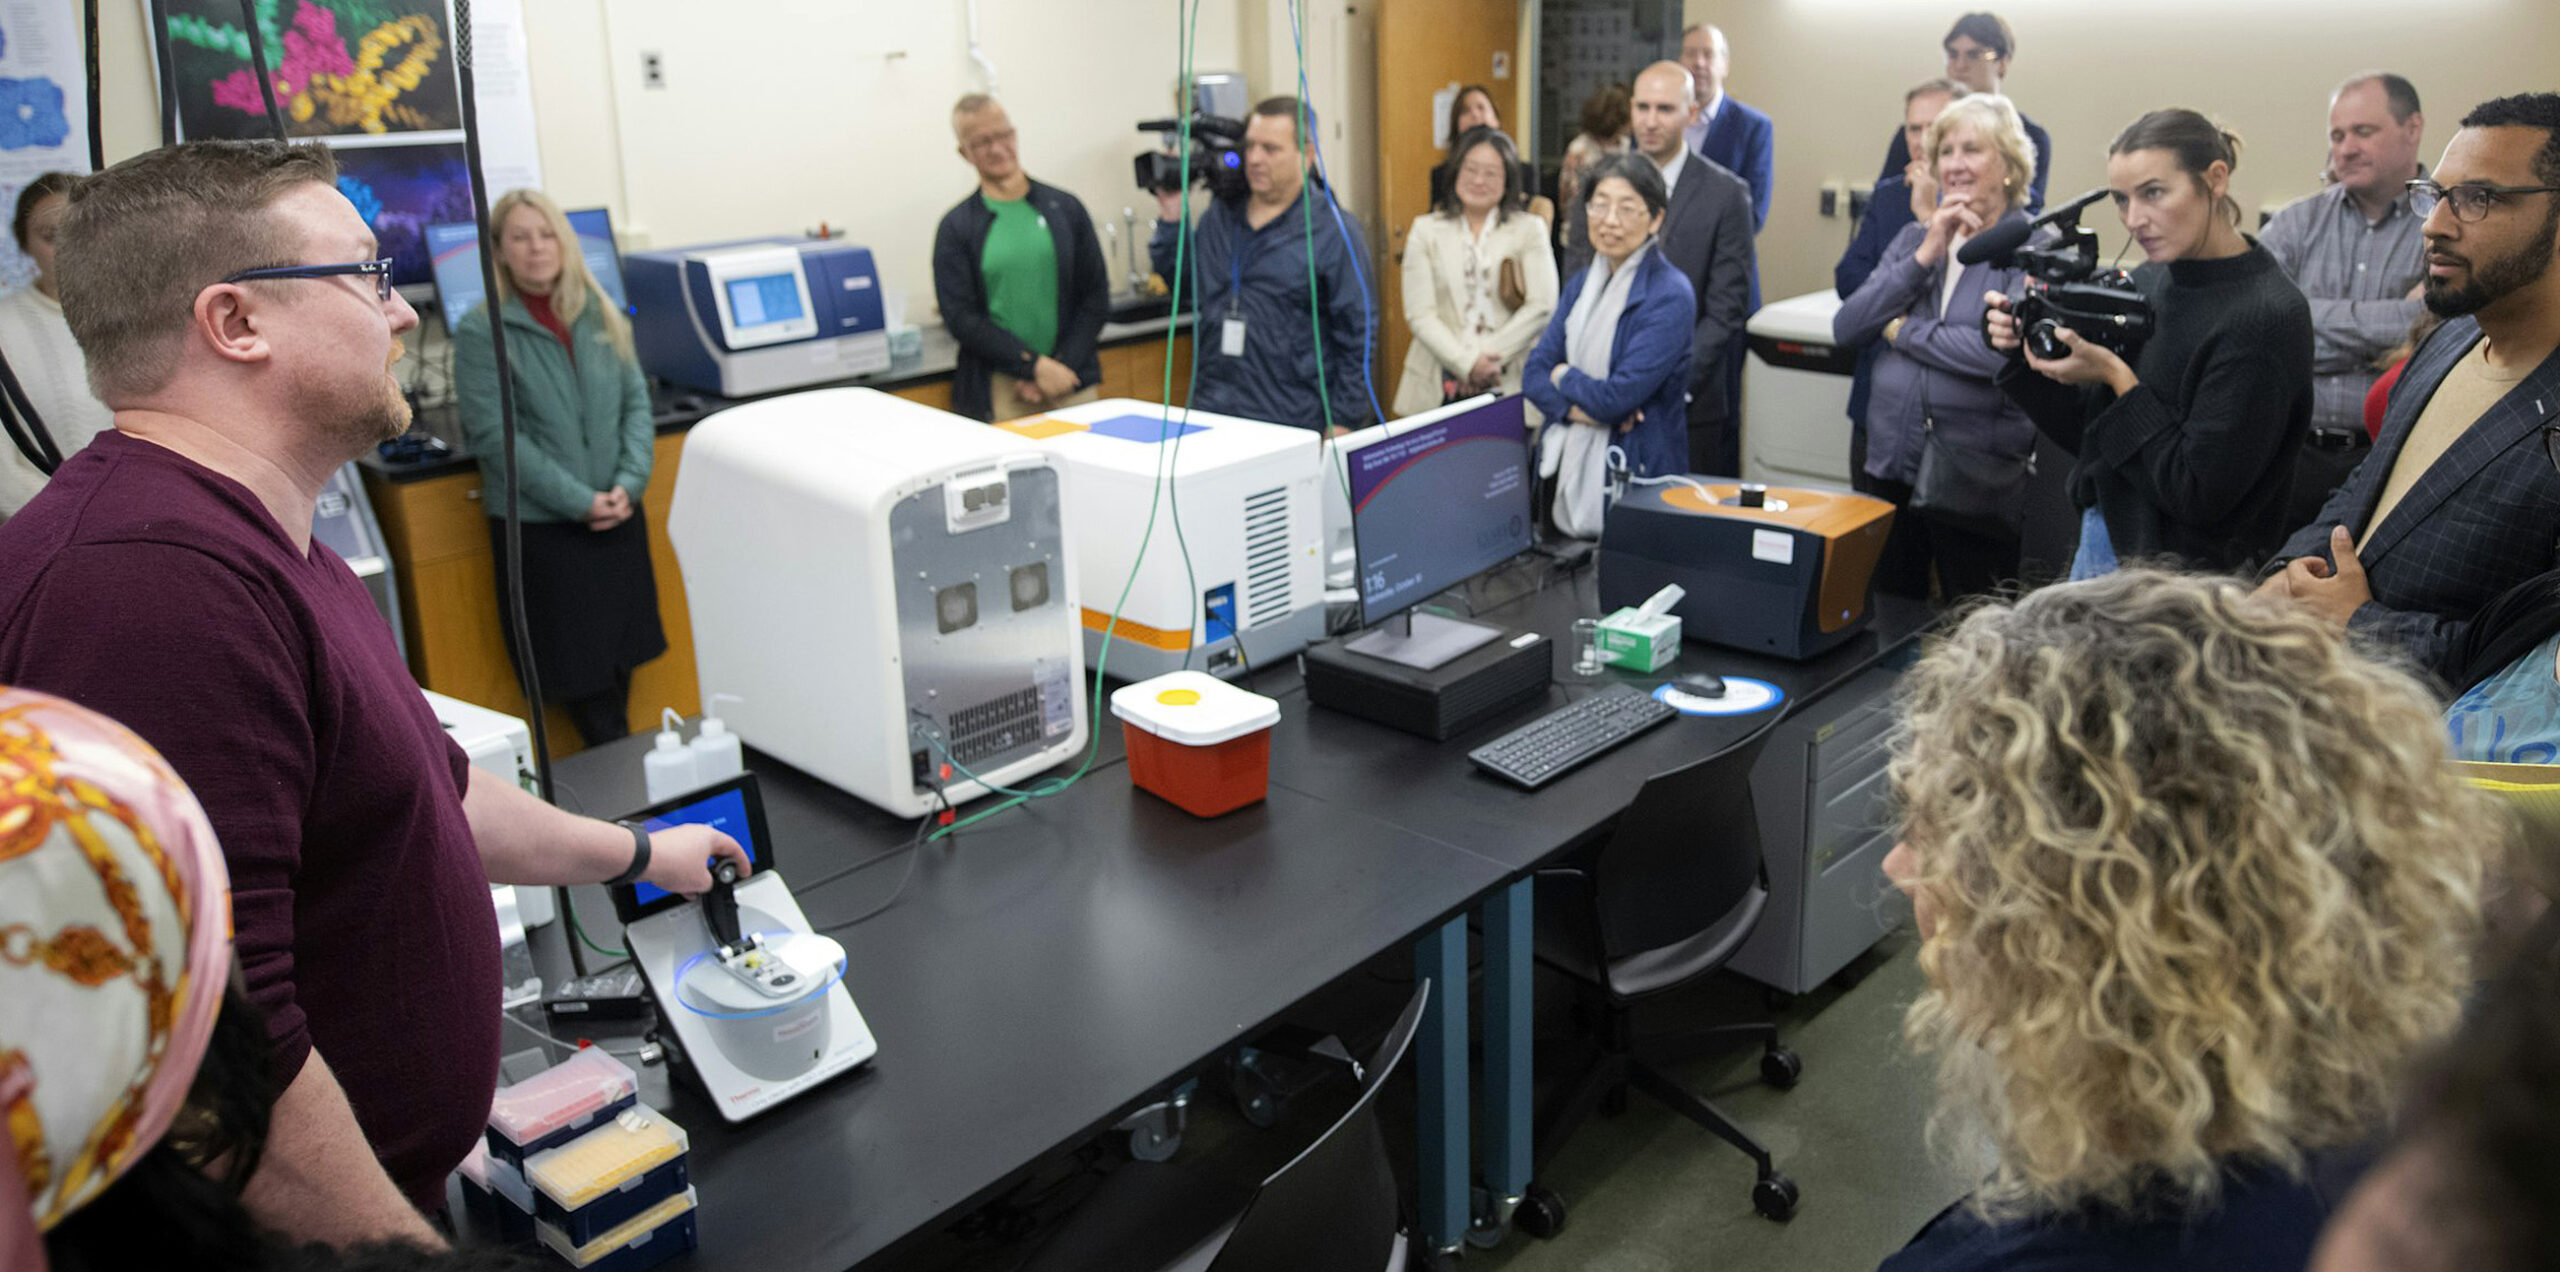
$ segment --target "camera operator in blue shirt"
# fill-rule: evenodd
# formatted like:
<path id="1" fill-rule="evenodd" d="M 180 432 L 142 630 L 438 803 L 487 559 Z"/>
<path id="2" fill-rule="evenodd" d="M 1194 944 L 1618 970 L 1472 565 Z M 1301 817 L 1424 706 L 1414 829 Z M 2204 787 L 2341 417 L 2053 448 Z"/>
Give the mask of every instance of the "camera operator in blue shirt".
<path id="1" fill-rule="evenodd" d="M 1205 411 L 1314 429 L 1348 430 L 1376 422 L 1367 381 L 1375 308 L 1366 291 L 1367 251 L 1358 223 L 1341 212 L 1321 182 L 1311 182 L 1313 112 L 1294 97 L 1274 97 L 1257 104 L 1243 132 L 1242 162 L 1248 189 L 1244 198 L 1214 198 L 1191 231 L 1184 292 L 1198 297 L 1193 351 L 1199 366 L 1190 404 Z M 1176 274 L 1176 246 L 1185 194 L 1159 190 L 1160 219 L 1149 249 L 1155 270 L 1170 281 Z M 1310 313 L 1310 288 L 1322 327 L 1320 393 L 1318 338 Z"/>

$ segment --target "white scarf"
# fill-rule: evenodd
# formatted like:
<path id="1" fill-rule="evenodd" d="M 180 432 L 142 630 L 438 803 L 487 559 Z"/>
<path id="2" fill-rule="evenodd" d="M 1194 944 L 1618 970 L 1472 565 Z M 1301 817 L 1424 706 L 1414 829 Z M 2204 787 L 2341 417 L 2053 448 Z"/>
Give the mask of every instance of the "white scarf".
<path id="1" fill-rule="evenodd" d="M 1578 538 L 1597 538 L 1606 509 L 1607 458 L 1615 427 L 1575 425 L 1558 418 L 1540 432 L 1540 475 L 1558 480 L 1552 514 L 1558 528 Z M 1594 257 L 1565 326 L 1567 364 L 1596 380 L 1609 378 L 1617 331 L 1637 270 L 1654 245 L 1650 239 L 1613 269 L 1605 258 Z"/>

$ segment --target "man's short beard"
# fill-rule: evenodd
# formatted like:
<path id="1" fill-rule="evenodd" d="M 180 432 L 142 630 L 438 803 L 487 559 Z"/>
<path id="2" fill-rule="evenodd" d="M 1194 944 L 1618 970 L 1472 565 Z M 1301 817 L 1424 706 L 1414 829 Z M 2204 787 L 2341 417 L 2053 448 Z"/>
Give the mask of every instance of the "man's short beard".
<path id="1" fill-rule="evenodd" d="M 375 396 L 368 400 L 350 404 L 346 408 L 327 412 L 323 417 L 331 421 L 331 431 L 351 458 L 362 455 L 380 443 L 396 439 L 407 431 L 412 421 L 412 410 L 406 399 L 386 384 Z"/>
<path id="2" fill-rule="evenodd" d="M 2539 280 L 2551 267 L 2555 254 L 2555 234 L 2560 234 L 2560 200 L 2555 200 L 2554 207 L 2531 242 L 2518 250 L 2484 263 L 2473 262 L 2471 283 L 2459 289 L 2441 285 L 2433 275 L 2426 277 L 2423 298 L 2427 308 L 2439 318 L 2449 319 L 2476 313 L 2494 302 Z"/>

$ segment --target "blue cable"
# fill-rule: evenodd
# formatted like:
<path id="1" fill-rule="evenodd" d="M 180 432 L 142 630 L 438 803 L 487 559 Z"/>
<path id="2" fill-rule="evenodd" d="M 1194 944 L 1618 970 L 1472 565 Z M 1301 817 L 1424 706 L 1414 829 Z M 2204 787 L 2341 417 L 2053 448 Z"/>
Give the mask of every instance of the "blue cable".
<path id="1" fill-rule="evenodd" d="M 1363 385 L 1378 423 L 1386 423 L 1389 417 L 1375 394 L 1372 361 L 1375 338 L 1375 306 L 1360 261 L 1361 253 L 1351 240 L 1339 203 L 1333 197 L 1321 143 L 1320 129 L 1309 128 L 1309 138 L 1315 152 L 1318 179 L 1324 188 L 1328 204 L 1354 271 L 1364 312 L 1364 336 L 1362 346 Z M 1307 102 L 1311 92 L 1305 69 L 1303 34 L 1300 26 L 1298 0 L 1288 0 L 1296 55 L 1301 103 Z"/>

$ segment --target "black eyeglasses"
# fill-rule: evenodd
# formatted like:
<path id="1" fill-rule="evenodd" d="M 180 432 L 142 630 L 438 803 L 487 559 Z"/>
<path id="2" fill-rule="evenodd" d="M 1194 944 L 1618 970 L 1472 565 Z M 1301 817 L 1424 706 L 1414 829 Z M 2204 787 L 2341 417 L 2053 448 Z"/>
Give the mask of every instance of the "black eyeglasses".
<path id="1" fill-rule="evenodd" d="M 394 263 L 391 258 L 338 264 L 285 266 L 243 270 L 222 279 L 223 284 L 247 281 L 321 278 L 348 275 L 368 275 L 372 277 L 379 303 L 387 303 L 394 291 L 393 277 Z"/>
<path id="2" fill-rule="evenodd" d="M 1968 50 L 1960 50 L 1949 48 L 1945 50 L 1946 61 L 1952 65 L 1978 61 L 1987 63 L 2001 60 L 2005 55 L 1998 50 L 1990 48 L 1976 48 Z"/>
<path id="3" fill-rule="evenodd" d="M 2418 178 L 2405 183 L 2414 201 L 2427 204 L 2442 203 L 2448 205 L 2458 221 L 2472 223 L 2482 220 L 2501 198 L 2509 196 L 2550 193 L 2560 193 L 2560 186 L 2506 186 L 2483 183 L 2463 183 L 2448 187 L 2426 178 Z"/>

